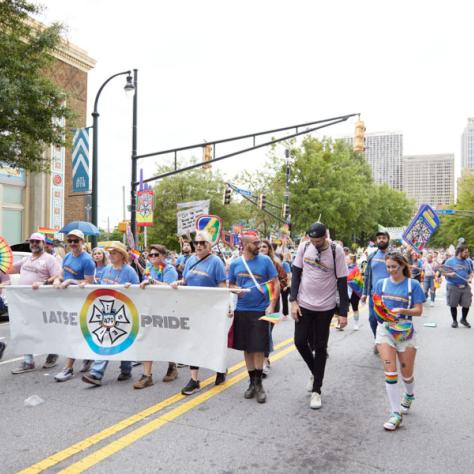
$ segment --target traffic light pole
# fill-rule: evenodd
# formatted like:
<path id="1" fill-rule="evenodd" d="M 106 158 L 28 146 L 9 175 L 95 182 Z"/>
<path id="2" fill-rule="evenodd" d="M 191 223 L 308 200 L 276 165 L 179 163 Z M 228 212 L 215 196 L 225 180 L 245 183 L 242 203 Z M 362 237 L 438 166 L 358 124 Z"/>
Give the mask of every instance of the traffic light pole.
<path id="1" fill-rule="evenodd" d="M 166 150 L 147 154 L 138 155 L 134 158 L 137 160 L 161 155 L 174 153 L 176 163 L 176 152 L 194 149 L 201 148 L 207 145 L 214 145 L 214 154 L 215 152 L 215 145 L 249 138 L 253 138 L 253 146 L 242 149 L 213 159 L 205 162 L 200 162 L 178 169 L 171 171 L 143 180 L 143 183 L 155 181 L 207 165 L 264 147 L 272 145 L 293 138 L 310 133 L 317 130 L 341 123 L 359 114 L 350 114 L 346 115 L 292 126 L 251 134 L 219 140 L 201 143 L 184 147 Z M 281 138 L 275 138 L 260 144 L 255 144 L 255 137 L 285 131 L 293 129 L 297 130 L 294 134 L 287 135 Z M 301 131 L 299 129 L 304 127 L 311 127 Z M 313 127 L 311 125 L 322 124 Z M 135 182 L 136 186 L 140 182 Z"/>

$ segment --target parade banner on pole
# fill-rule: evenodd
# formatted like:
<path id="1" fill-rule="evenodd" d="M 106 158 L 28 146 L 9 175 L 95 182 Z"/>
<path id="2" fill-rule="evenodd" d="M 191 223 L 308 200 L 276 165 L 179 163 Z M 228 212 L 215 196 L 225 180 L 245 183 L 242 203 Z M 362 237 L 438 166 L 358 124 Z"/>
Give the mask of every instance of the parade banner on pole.
<path id="1" fill-rule="evenodd" d="M 140 227 L 152 226 L 153 224 L 154 193 L 152 189 L 145 189 L 147 190 L 137 191 L 137 212 L 136 216 L 137 220 L 137 226 Z"/>
<path id="2" fill-rule="evenodd" d="M 79 128 L 74 130 L 72 154 L 72 193 L 86 193 L 90 191 L 90 171 L 89 148 L 89 130 L 86 128 Z"/>
<path id="3" fill-rule="evenodd" d="M 8 299 L 12 344 L 16 354 L 33 353 L 55 353 L 78 359 L 106 360 L 159 361 L 175 361 L 190 365 L 204 367 L 220 372 L 226 371 L 227 335 L 231 320 L 227 316 L 232 294 L 227 289 L 182 287 L 176 289 L 162 286 L 148 287 L 145 291 L 136 286 L 126 289 L 121 286 L 88 285 L 85 289 L 74 286 L 64 290 L 51 287 L 42 287 L 37 291 L 28 286 L 11 286 L 6 290 Z"/>
<path id="4" fill-rule="evenodd" d="M 418 253 L 422 252 L 431 237 L 440 224 L 439 218 L 431 207 L 427 204 L 422 204 L 417 213 L 405 230 L 402 236 L 403 240 L 415 249 Z"/>

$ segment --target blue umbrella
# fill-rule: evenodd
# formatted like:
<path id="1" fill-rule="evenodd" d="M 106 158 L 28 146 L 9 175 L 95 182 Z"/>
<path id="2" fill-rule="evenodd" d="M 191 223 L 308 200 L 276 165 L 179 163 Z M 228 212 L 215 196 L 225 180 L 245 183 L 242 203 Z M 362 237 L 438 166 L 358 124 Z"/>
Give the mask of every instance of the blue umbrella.
<path id="1" fill-rule="evenodd" d="M 77 229 L 81 231 L 86 235 L 94 235 L 98 236 L 100 233 L 99 229 L 93 224 L 85 221 L 72 221 L 63 227 L 59 232 L 66 234 L 72 230 Z"/>

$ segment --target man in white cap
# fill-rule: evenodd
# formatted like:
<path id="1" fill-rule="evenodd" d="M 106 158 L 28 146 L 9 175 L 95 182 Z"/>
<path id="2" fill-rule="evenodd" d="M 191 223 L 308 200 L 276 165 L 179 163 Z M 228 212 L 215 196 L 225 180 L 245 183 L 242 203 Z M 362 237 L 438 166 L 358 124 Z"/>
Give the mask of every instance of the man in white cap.
<path id="1" fill-rule="evenodd" d="M 13 268 L 10 273 L 21 273 L 18 284 L 23 285 L 31 285 L 35 289 L 42 285 L 50 283 L 53 278 L 60 273 L 61 268 L 57 259 L 53 256 L 47 253 L 44 248 L 45 238 L 43 234 L 39 233 L 34 233 L 30 236 L 29 245 L 32 254 L 13 265 Z M 12 370 L 12 374 L 20 374 L 31 371 L 35 369 L 34 359 L 32 354 L 27 354 L 19 367 Z M 55 354 L 49 354 L 42 368 L 50 368 L 55 366 L 58 356 Z"/>
<path id="2" fill-rule="evenodd" d="M 62 266 L 62 270 L 58 276 L 54 281 L 54 287 L 64 289 L 73 284 L 78 285 L 82 283 L 90 284 L 94 284 L 95 268 L 95 264 L 92 258 L 84 249 L 84 235 L 82 231 L 76 229 L 69 232 L 65 238 L 71 250 L 64 258 Z M 55 376 L 55 380 L 59 382 L 67 381 L 73 377 L 73 366 L 75 359 L 68 358 L 65 367 L 60 373 Z M 87 372 L 93 362 L 85 359 L 79 372 Z"/>

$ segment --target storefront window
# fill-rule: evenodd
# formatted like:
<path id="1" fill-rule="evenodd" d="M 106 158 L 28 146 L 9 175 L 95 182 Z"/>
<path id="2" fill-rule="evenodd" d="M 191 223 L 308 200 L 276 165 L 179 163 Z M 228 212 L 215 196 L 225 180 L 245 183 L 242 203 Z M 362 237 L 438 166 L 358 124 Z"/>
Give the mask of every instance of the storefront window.
<path id="1" fill-rule="evenodd" d="M 22 239 L 22 210 L 15 210 L 2 208 L 1 212 L 2 224 L 2 233 L 3 237 L 7 240 L 10 245 L 21 243 Z"/>
<path id="2" fill-rule="evenodd" d="M 3 203 L 12 204 L 23 204 L 23 188 L 16 186 L 11 186 L 3 185 Z"/>

